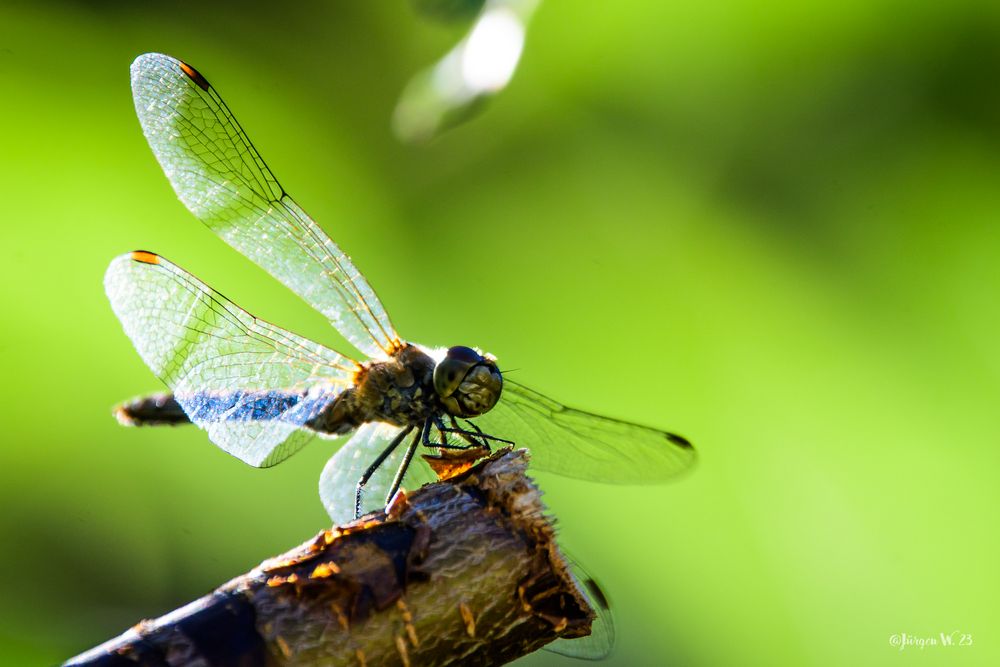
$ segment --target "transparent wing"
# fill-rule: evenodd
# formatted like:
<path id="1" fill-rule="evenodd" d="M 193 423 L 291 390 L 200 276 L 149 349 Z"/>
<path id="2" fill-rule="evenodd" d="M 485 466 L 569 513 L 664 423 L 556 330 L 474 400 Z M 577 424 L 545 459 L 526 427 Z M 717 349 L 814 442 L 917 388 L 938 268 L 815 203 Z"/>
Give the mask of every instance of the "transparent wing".
<path id="1" fill-rule="evenodd" d="M 577 588 L 595 613 L 595 617 L 591 625 L 591 634 L 585 637 L 569 639 L 558 639 L 544 647 L 548 651 L 579 659 L 600 660 L 610 656 L 615 644 L 615 626 L 610 600 L 595 578 L 591 576 L 575 557 L 568 553 L 565 548 L 561 548 L 567 566 Z"/>
<path id="2" fill-rule="evenodd" d="M 207 431 L 213 443 L 249 464 L 261 467 L 275 464 L 298 450 L 312 434 L 298 429 L 318 414 L 333 398 L 352 383 L 356 362 L 326 348 L 254 317 L 177 266 L 152 253 L 138 251 L 113 259 L 105 277 L 105 288 L 114 312 L 148 367 L 174 391 L 174 397 L 192 421 Z"/>
<path id="3" fill-rule="evenodd" d="M 344 446 L 334 454 L 325 466 L 320 479 L 320 495 L 325 508 L 335 524 L 342 525 L 355 519 L 356 485 L 366 470 L 402 430 L 398 427 L 381 423 L 371 422 L 361 426 Z M 404 457 L 407 446 L 415 435 L 414 430 L 402 440 L 391 455 L 385 460 L 366 485 L 362 498 L 361 514 L 385 508 L 388 491 Z M 402 481 L 402 488 L 412 491 L 427 483 L 436 482 L 437 477 L 417 450 Z"/>
<path id="4" fill-rule="evenodd" d="M 523 386 L 505 379 L 500 401 L 491 411 L 475 419 L 474 423 L 490 435 L 511 440 L 529 449 L 534 467 L 570 477 L 612 483 L 635 484 L 650 484 L 663 482 L 692 465 L 696 457 L 694 449 L 686 439 L 671 433 L 570 408 Z"/>
<path id="5" fill-rule="evenodd" d="M 372 289 L 350 260 L 314 221 L 286 194 L 216 90 L 194 68 L 163 54 L 146 54 L 136 58 L 130 70 L 135 107 L 146 138 L 179 197 L 188 209 L 226 242 L 274 276 L 328 318 L 332 325 L 353 345 L 371 357 L 384 358 L 398 339 L 388 316 Z"/>

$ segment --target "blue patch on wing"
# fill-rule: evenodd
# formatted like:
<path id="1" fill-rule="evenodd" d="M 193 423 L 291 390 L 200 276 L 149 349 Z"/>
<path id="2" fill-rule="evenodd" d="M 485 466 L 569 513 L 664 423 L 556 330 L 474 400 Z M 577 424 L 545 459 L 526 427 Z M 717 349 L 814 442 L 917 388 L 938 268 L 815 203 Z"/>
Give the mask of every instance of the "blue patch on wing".
<path id="1" fill-rule="evenodd" d="M 243 421 L 287 421 L 302 425 L 317 416 L 330 402 L 330 395 L 310 397 L 305 393 L 274 391 L 250 392 L 239 391 L 226 393 L 208 392 L 188 395 L 179 399 L 189 418 L 196 422 Z"/>

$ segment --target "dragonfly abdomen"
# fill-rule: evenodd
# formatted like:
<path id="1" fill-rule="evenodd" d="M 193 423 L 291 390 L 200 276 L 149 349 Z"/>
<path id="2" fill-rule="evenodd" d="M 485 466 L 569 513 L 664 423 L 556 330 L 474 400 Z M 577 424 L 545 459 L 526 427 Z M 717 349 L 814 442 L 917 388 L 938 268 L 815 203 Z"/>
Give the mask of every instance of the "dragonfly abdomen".
<path id="1" fill-rule="evenodd" d="M 171 393 L 159 393 L 130 400 L 116 406 L 114 413 L 120 423 L 127 426 L 146 426 L 177 425 L 190 423 L 188 416 Z"/>
<path id="2" fill-rule="evenodd" d="M 306 392 L 289 392 L 278 390 L 262 391 L 204 392 L 175 396 L 191 420 L 210 422 L 219 421 L 263 421 L 284 420 L 294 410 L 296 414 L 295 421 L 303 423 L 307 420 L 299 417 L 297 413 L 310 411 L 309 402 L 315 403 L 314 411 L 318 413 L 329 399 L 308 398 Z"/>
<path id="3" fill-rule="evenodd" d="M 180 399 L 172 393 L 162 393 L 139 397 L 116 406 L 115 415 L 122 424 L 129 426 L 154 426 L 187 424 L 193 421 L 207 422 L 234 421 L 292 421 L 305 425 L 323 411 L 331 401 L 330 396 L 308 397 L 307 392 L 271 391 L 201 392 L 181 395 Z M 339 395 L 331 403 L 337 403 Z"/>

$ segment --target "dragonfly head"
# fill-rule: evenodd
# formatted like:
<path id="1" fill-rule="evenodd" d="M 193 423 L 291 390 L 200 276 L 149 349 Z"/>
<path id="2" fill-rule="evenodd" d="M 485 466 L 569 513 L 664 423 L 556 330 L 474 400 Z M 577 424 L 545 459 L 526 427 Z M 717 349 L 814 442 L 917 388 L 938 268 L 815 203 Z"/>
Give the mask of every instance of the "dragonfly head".
<path id="1" fill-rule="evenodd" d="M 499 400 L 503 383 L 502 376 L 492 357 L 483 355 L 469 347 L 456 346 L 449 349 L 444 359 L 435 366 L 433 376 L 434 386 L 445 408 L 451 415 L 459 417 L 474 417 L 488 412 Z"/>

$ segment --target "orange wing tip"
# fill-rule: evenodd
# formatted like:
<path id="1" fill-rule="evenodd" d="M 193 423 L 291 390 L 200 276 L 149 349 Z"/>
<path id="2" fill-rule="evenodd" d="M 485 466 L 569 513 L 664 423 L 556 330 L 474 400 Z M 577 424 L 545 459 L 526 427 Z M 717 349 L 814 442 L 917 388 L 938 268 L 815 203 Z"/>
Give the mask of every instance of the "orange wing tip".
<path id="1" fill-rule="evenodd" d="M 138 250 L 140 251 L 133 251 L 130 255 L 132 260 L 143 263 L 150 264 L 160 264 L 160 257 L 154 253 Z"/>
<path id="2" fill-rule="evenodd" d="M 201 88 L 206 91 L 210 88 L 210 84 L 208 82 L 196 69 L 184 62 L 178 61 L 181 69 L 189 78 Z"/>

